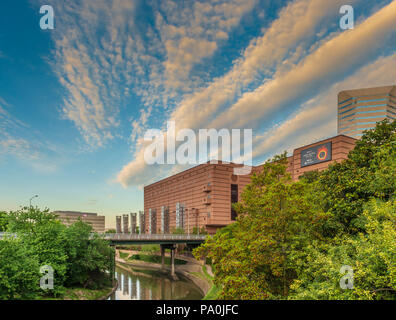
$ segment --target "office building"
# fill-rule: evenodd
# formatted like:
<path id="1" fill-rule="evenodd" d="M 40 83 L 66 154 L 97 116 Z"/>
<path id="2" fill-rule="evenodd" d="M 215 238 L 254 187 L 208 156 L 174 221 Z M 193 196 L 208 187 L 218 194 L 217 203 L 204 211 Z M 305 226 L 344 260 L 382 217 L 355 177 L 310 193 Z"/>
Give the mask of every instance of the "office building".
<path id="1" fill-rule="evenodd" d="M 63 223 L 68 226 L 76 222 L 80 219 L 84 222 L 89 223 L 92 227 L 94 232 L 103 233 L 105 232 L 105 216 L 98 216 L 97 213 L 93 213 L 73 211 L 54 211 L 53 213 L 57 215 L 58 219 Z"/>
<path id="2" fill-rule="evenodd" d="M 205 163 L 144 187 L 144 215 L 140 219 L 142 232 L 151 233 L 171 233 L 176 229 L 182 229 L 187 233 L 204 227 L 211 235 L 215 233 L 217 229 L 228 225 L 236 219 L 236 213 L 230 205 L 239 201 L 243 189 L 251 180 L 251 175 L 234 175 L 233 169 L 239 165 L 231 163 L 222 163 L 216 164 Z M 347 158 L 349 151 L 353 149 L 356 139 L 343 135 L 334 137 L 295 149 L 292 156 L 288 157 L 288 165 L 287 169 L 293 180 L 297 180 L 304 172 L 325 169 L 330 163 L 339 162 Z M 252 173 L 260 171 L 263 166 L 252 167 Z"/>
<path id="3" fill-rule="evenodd" d="M 344 134 L 356 138 L 360 138 L 364 130 L 373 129 L 376 125 L 376 123 L 385 119 L 392 121 L 396 118 L 396 86 L 384 86 L 386 87 L 381 87 L 361 89 L 341 91 L 338 95 L 338 134 Z"/>

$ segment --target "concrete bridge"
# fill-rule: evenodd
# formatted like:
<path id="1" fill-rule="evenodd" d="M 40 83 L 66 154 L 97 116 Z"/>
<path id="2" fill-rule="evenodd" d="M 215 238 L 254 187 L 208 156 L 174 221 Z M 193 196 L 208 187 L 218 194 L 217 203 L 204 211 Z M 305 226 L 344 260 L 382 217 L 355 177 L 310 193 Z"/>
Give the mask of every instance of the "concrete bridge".
<path id="1" fill-rule="evenodd" d="M 112 234 L 105 234 L 104 237 L 107 241 L 108 239 L 112 245 L 123 244 L 159 244 L 163 245 L 172 244 L 182 243 L 189 244 L 196 244 L 198 245 L 204 242 L 206 238 L 206 235 L 195 235 L 182 234 L 178 235 L 172 234 L 133 234 L 117 233 Z"/>
<path id="2" fill-rule="evenodd" d="M 179 235 L 171 234 L 135 234 L 117 233 L 113 234 L 102 234 L 104 238 L 109 241 L 112 246 L 122 245 L 129 244 L 159 244 L 161 251 L 161 262 L 163 269 L 165 266 L 165 250 L 168 249 L 171 251 L 171 276 L 175 278 L 175 269 L 174 265 L 175 253 L 176 245 L 182 243 L 189 245 L 198 245 L 204 242 L 206 238 L 206 235 L 195 235 L 183 234 Z M 4 236 L 9 236 L 16 237 L 16 234 L 12 234 L 8 233 L 0 232 L 0 241 Z M 115 266 L 115 260 L 114 262 L 114 268 Z M 115 259 L 115 256 L 112 258 Z"/>
<path id="3" fill-rule="evenodd" d="M 184 243 L 190 245 L 198 245 L 204 242 L 207 236 L 203 235 L 189 235 L 184 234 L 180 235 L 170 234 L 134 234 L 116 233 L 114 234 L 106 234 L 104 237 L 105 239 L 110 241 L 110 244 L 115 246 L 119 244 L 160 244 L 161 254 L 161 264 L 163 269 L 165 269 L 165 250 L 168 249 L 171 251 L 171 276 L 175 278 L 175 251 L 177 243 Z"/>

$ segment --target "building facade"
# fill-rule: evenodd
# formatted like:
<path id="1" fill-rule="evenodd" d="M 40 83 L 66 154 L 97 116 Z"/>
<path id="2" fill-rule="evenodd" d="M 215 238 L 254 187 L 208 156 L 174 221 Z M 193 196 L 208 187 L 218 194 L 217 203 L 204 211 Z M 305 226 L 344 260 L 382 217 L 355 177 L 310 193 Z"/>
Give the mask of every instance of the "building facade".
<path id="1" fill-rule="evenodd" d="M 211 234 L 215 233 L 217 229 L 232 223 L 236 218 L 236 213 L 232 208 L 232 203 L 238 202 L 244 187 L 251 182 L 251 175 L 234 175 L 234 168 L 240 165 L 230 163 L 221 163 L 216 164 L 205 163 L 144 187 L 144 213 L 141 226 L 146 233 L 171 233 L 178 229 L 182 229 L 188 234 L 203 228 Z M 324 169 L 328 167 L 330 163 L 339 162 L 347 158 L 348 153 L 354 148 L 356 139 L 343 135 L 334 137 L 295 149 L 292 156 L 288 157 L 288 165 L 287 169 L 293 180 L 297 180 L 304 172 Z M 259 172 L 263 166 L 252 167 L 252 173 Z"/>
<path id="2" fill-rule="evenodd" d="M 365 89 L 349 90 L 343 91 L 338 94 L 338 134 L 344 134 L 356 138 L 360 138 L 364 130 L 374 129 L 376 123 L 385 119 L 392 121 L 396 118 L 396 86 L 384 86 L 386 87 L 369 88 Z"/>
<path id="3" fill-rule="evenodd" d="M 54 211 L 53 213 L 57 215 L 58 219 L 63 223 L 68 226 L 76 222 L 80 219 L 84 222 L 89 223 L 92 227 L 94 232 L 103 233 L 105 232 L 105 216 L 98 216 L 97 213 L 78 212 L 74 211 Z"/>

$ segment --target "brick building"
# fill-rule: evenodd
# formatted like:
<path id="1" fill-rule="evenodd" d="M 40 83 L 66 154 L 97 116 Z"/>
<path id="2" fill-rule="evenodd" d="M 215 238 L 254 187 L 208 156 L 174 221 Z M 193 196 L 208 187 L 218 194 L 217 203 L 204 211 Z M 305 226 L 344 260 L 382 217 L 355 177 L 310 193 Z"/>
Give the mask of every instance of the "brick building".
<path id="1" fill-rule="evenodd" d="M 191 233 L 196 228 L 205 228 L 210 234 L 214 234 L 218 228 L 228 225 L 237 217 L 230 204 L 238 201 L 244 187 L 250 183 L 250 175 L 234 175 L 234 168 L 240 165 L 219 162 L 218 164 L 205 163 L 189 169 L 144 187 L 144 224 L 146 233 L 167 233 L 179 228 Z M 330 163 L 339 162 L 347 158 L 349 151 L 353 149 L 356 139 L 343 135 L 339 135 L 334 137 L 295 149 L 292 156 L 288 157 L 288 169 L 294 181 L 305 172 L 326 169 Z M 252 167 L 252 173 L 260 170 L 261 166 Z"/>

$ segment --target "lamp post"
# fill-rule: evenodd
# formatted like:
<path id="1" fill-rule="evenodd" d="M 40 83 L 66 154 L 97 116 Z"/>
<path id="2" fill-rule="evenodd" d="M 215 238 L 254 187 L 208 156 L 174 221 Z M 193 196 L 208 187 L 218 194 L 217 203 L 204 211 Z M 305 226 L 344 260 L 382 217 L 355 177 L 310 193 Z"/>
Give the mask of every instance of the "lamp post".
<path id="1" fill-rule="evenodd" d="M 39 195 L 35 195 L 31 198 L 30 199 L 30 209 L 32 207 L 31 203 L 32 199 L 39 197 L 37 196 Z"/>

